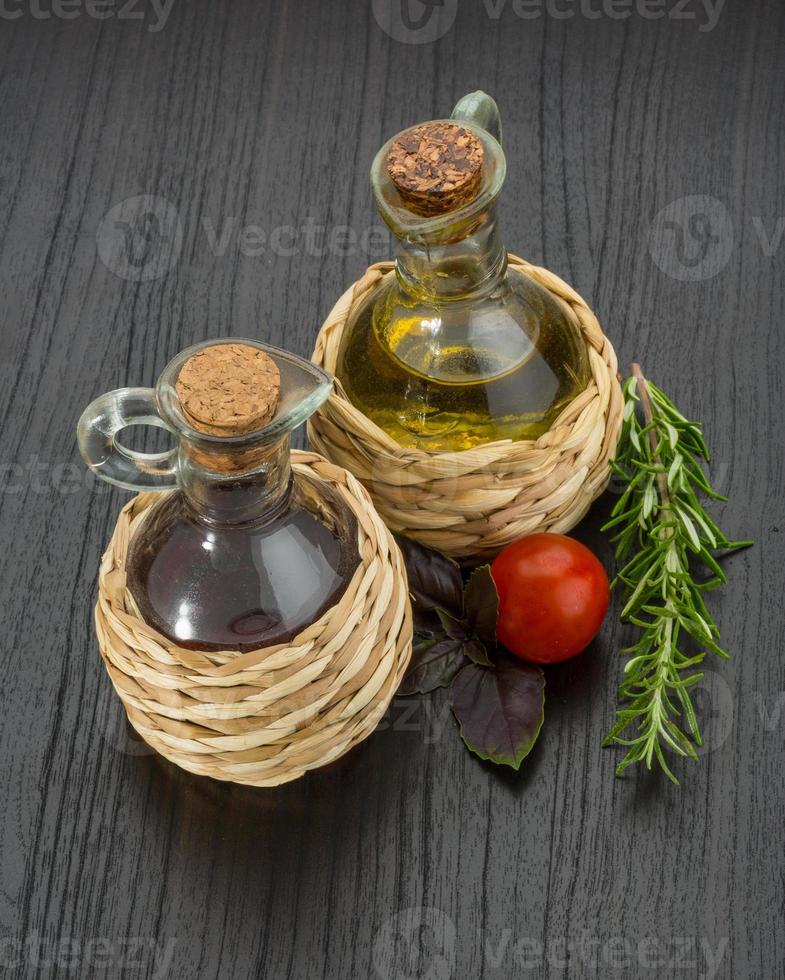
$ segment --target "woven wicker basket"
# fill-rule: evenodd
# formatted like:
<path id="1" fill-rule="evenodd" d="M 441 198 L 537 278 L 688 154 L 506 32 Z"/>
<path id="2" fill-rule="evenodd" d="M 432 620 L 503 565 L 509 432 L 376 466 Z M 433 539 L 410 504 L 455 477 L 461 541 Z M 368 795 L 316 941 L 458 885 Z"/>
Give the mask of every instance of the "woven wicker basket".
<path id="1" fill-rule="evenodd" d="M 521 269 L 551 292 L 580 330 L 587 346 L 593 382 L 566 407 L 546 434 L 533 441 L 499 441 L 465 451 L 440 453 L 403 448 L 348 401 L 340 386 L 308 423 L 309 440 L 314 449 L 354 474 L 368 489 L 377 509 L 389 527 L 468 564 L 490 558 L 515 538 L 538 531 L 566 532 L 575 526 L 607 485 L 621 422 L 623 406 L 615 352 L 587 304 L 572 288 L 552 273 L 511 255 L 510 264 Z M 393 268 L 392 262 L 377 263 L 343 295 L 328 316 L 318 336 L 312 360 L 334 374 L 343 329 L 368 295 Z"/>
<path id="2" fill-rule="evenodd" d="M 308 770 L 330 763 L 370 734 L 379 722 L 401 680 L 411 653 L 412 623 L 406 576 L 399 549 L 373 508 L 365 491 L 352 476 L 313 453 L 293 453 L 293 469 L 310 471 L 331 484 L 357 517 L 360 564 L 340 602 L 289 643 L 241 654 L 229 652 L 209 653 L 179 648 L 141 620 L 127 588 L 124 564 L 129 541 L 158 494 L 141 494 L 124 506 L 100 568 L 96 626 L 102 658 L 132 725 L 143 739 L 166 758 L 193 773 L 258 786 L 270 786 L 293 780 Z"/>

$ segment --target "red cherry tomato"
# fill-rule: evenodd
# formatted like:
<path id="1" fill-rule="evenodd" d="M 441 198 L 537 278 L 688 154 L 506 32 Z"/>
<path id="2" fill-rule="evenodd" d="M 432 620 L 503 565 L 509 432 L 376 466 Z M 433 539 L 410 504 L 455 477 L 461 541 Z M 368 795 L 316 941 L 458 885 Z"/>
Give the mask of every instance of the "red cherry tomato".
<path id="1" fill-rule="evenodd" d="M 594 554 L 577 540 L 559 534 L 541 533 L 523 538 L 506 547 L 492 563 L 491 571 L 500 599 L 497 632 L 500 642 L 513 653 L 524 660 L 545 664 L 563 661 L 580 653 L 597 634 L 608 609 L 610 593 L 606 572 Z"/>

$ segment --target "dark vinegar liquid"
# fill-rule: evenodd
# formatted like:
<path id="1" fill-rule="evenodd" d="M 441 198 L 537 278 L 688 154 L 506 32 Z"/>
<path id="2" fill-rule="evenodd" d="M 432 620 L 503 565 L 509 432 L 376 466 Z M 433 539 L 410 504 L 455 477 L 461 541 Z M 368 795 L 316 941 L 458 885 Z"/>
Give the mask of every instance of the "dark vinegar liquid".
<path id="1" fill-rule="evenodd" d="M 288 641 L 338 601 L 348 585 L 358 563 L 355 520 L 347 510 L 341 520 L 332 520 L 306 492 L 295 490 L 285 514 L 262 526 L 210 527 L 194 519 L 181 493 L 173 494 L 156 506 L 131 543 L 127 582 L 143 619 L 177 644 L 188 648 L 245 651 Z M 340 514 L 342 505 L 335 500 L 335 506 Z"/>

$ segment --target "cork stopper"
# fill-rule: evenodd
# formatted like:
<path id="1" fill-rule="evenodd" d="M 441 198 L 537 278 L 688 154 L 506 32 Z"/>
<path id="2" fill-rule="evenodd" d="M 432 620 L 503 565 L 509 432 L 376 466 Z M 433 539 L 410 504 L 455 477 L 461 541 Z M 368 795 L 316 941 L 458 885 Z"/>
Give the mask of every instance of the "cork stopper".
<path id="1" fill-rule="evenodd" d="M 262 427 L 275 415 L 280 395 L 280 375 L 277 365 L 265 352 L 246 344 L 231 343 L 211 346 L 203 349 L 188 359 L 181 369 L 175 385 L 185 419 L 198 431 L 217 436 L 237 436 L 246 434 Z"/>
<path id="2" fill-rule="evenodd" d="M 484 150 L 481 142 L 471 131 L 456 123 L 446 122 L 429 122 L 408 129 L 395 139 L 388 153 L 387 162 L 388 173 L 407 209 L 422 216 L 434 216 L 454 211 L 470 203 L 478 195 L 481 186 Z"/>

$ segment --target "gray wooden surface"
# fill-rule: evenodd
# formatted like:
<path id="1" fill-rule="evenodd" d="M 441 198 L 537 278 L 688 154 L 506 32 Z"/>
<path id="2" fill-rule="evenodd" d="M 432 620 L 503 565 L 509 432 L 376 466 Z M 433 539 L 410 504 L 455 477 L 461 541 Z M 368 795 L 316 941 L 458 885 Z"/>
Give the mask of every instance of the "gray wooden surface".
<path id="1" fill-rule="evenodd" d="M 0 216 L 2 682 L 0 686 L 0 972 L 5 976 L 434 980 L 527 977 L 775 978 L 785 976 L 783 849 L 785 679 L 782 557 L 785 520 L 782 461 L 785 215 L 785 8 L 776 2 L 577 1 L 412 4 L 407 28 L 400 4 L 176 0 L 163 14 L 141 2 L 130 8 L 6 0 L 0 16 Z M 371 206 L 367 170 L 380 142 L 409 123 L 446 114 L 461 93 L 480 87 L 497 95 L 510 165 L 502 219 L 508 247 L 567 278 L 594 305 L 624 364 L 634 357 L 690 413 L 705 421 L 718 482 L 732 502 L 715 510 L 728 533 L 756 538 L 756 548 L 730 561 L 731 584 L 712 600 L 732 662 L 712 664 L 700 703 L 708 750 L 698 764 L 680 766 L 681 790 L 639 771 L 615 780 L 616 751 L 599 748 L 612 716 L 626 632 L 612 615 L 588 655 L 549 673 L 544 734 L 519 775 L 496 773 L 467 755 L 442 699 L 395 703 L 381 731 L 333 767 L 276 791 L 252 791 L 191 777 L 148 752 L 127 727 L 99 660 L 91 620 L 98 561 L 125 494 L 93 485 L 80 464 L 74 441 L 75 419 L 92 397 L 115 386 L 152 383 L 171 355 L 194 341 L 225 334 L 254 336 L 308 354 L 321 319 L 346 285 L 389 249 Z M 577 533 L 612 567 L 608 546 L 597 531 L 606 501 Z"/>

